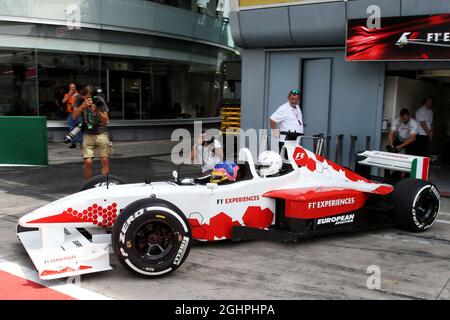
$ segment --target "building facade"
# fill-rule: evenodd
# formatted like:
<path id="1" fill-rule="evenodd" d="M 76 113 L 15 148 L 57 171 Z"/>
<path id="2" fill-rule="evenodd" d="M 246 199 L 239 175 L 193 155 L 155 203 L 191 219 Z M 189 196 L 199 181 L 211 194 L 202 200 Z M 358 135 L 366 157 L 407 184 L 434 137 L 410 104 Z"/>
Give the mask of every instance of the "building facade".
<path id="1" fill-rule="evenodd" d="M 422 104 L 422 99 L 427 96 L 435 97 L 435 135 L 432 145 L 432 154 L 444 157 L 448 144 L 450 108 L 450 42 L 450 25 L 447 20 L 450 12 L 450 1 L 434 0 L 311 0 L 295 1 L 273 0 L 232 0 L 230 18 L 231 29 L 235 42 L 242 48 L 242 128 L 267 128 L 270 115 L 285 101 L 289 89 L 300 88 L 303 93 L 301 104 L 304 117 L 306 135 L 323 134 L 331 138 L 329 157 L 334 159 L 337 136 L 343 135 L 343 165 L 350 163 L 351 136 L 357 137 L 355 151 L 366 148 L 366 136 L 371 138 L 371 149 L 385 149 L 387 127 L 403 108 L 408 108 L 413 114 Z M 357 43 L 349 42 L 348 26 L 354 22 L 363 24 L 359 28 L 368 34 L 375 34 L 389 25 L 402 22 L 411 30 L 401 30 L 401 25 L 389 30 L 398 32 L 399 43 L 381 43 L 382 39 L 389 39 L 390 34 L 371 39 L 354 37 Z M 423 26 L 429 27 L 428 37 L 433 43 L 414 43 L 415 30 Z M 352 49 L 363 43 L 367 46 L 365 55 L 349 56 L 347 42 L 353 45 Z M 383 56 L 377 50 L 384 47 L 392 47 L 392 54 Z M 440 51 L 436 59 L 426 52 L 438 47 Z M 403 56 L 394 56 L 399 49 L 403 51 Z M 407 38 L 405 44 L 400 41 L 401 37 Z M 429 23 L 434 19 L 439 25 Z M 416 51 L 423 52 L 415 58 Z M 434 38 L 433 33 L 441 34 Z"/>
<path id="2" fill-rule="evenodd" d="M 137 0 L 5 0 L 0 3 L 0 116 L 47 116 L 50 140 L 60 141 L 65 133 L 67 115 L 62 99 L 70 83 L 75 82 L 79 87 L 89 83 L 101 89 L 110 107 L 111 132 L 113 140 L 126 140 L 167 138 L 174 127 L 190 126 L 196 118 L 215 126 L 219 123 L 218 98 L 218 74 L 222 60 L 237 53 L 228 26 L 228 2 L 221 0 L 161 0 L 157 1 Z"/>

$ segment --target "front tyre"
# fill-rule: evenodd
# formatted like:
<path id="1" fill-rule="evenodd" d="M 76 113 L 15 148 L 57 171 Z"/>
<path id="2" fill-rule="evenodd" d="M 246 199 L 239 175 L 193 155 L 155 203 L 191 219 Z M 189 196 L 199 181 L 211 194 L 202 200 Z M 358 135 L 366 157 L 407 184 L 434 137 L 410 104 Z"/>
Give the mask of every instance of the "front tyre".
<path id="1" fill-rule="evenodd" d="M 395 206 L 392 215 L 393 220 L 398 227 L 404 229 L 414 232 L 421 232 L 425 231 L 431 227 L 437 218 L 440 206 L 440 195 L 436 187 L 427 181 L 415 179 L 403 179 L 396 186 L 390 197 L 392 202 Z"/>
<path id="2" fill-rule="evenodd" d="M 184 262 L 190 251 L 192 237 L 189 223 L 183 213 L 171 203 L 160 199 L 140 199 L 125 207 L 119 215 L 112 229 L 112 245 L 115 253 L 122 265 L 130 271 L 138 275 L 148 278 L 162 276 L 174 271 Z"/>

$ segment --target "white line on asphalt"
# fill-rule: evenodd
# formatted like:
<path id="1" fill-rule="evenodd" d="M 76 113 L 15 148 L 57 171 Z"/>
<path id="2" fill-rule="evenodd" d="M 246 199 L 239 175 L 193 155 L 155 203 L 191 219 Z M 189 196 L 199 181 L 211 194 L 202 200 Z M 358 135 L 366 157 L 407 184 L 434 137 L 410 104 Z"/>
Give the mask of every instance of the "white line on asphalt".
<path id="1" fill-rule="evenodd" d="M 73 284 L 67 284 L 63 282 L 59 281 L 46 281 L 39 278 L 37 272 L 33 270 L 15 263 L 0 258 L 0 270 L 14 275 L 33 282 L 39 284 L 48 288 L 69 296 L 79 300 L 112 300 L 112 298 L 106 296 L 81 287 L 77 285 Z"/>
<path id="2" fill-rule="evenodd" d="M 436 222 L 445 224 L 449 224 L 450 226 L 450 221 L 440 220 L 436 220 Z"/>

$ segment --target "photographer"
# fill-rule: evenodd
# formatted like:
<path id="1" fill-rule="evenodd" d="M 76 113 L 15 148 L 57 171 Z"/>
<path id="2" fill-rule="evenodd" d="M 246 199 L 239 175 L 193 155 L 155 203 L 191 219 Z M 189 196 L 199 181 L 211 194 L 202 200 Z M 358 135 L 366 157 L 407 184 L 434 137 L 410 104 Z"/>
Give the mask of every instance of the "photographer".
<path id="1" fill-rule="evenodd" d="M 87 85 L 80 91 L 80 95 L 75 102 L 72 116 L 75 120 L 79 118 L 80 123 L 82 123 L 83 141 L 84 179 L 87 180 L 92 177 L 92 168 L 93 160 L 96 152 L 100 159 L 102 168 L 100 172 L 104 175 L 109 174 L 109 158 L 111 155 L 111 150 L 110 143 L 107 132 L 107 126 L 109 123 L 108 108 L 104 99 L 99 96 L 93 96 L 94 90 L 92 85 Z"/>
<path id="2" fill-rule="evenodd" d="M 70 83 L 69 88 L 69 92 L 65 94 L 63 99 L 62 101 L 66 106 L 66 112 L 68 113 L 68 117 L 69 131 L 71 131 L 76 127 L 78 126 L 79 122 L 73 119 L 72 115 L 73 111 L 73 107 L 75 103 L 76 99 L 79 94 L 75 83 Z M 82 146 L 82 137 L 81 133 L 79 134 L 78 134 L 73 138 L 69 147 L 71 149 L 76 147 L 76 143 L 80 143 L 80 146 Z"/>
<path id="3" fill-rule="evenodd" d="M 194 163 L 201 164 L 203 173 L 207 173 L 214 169 L 214 166 L 219 163 L 223 160 L 223 151 L 221 143 L 213 137 L 210 140 L 206 139 L 204 130 L 202 131 L 192 149 L 191 156 L 191 160 L 194 160 Z"/>

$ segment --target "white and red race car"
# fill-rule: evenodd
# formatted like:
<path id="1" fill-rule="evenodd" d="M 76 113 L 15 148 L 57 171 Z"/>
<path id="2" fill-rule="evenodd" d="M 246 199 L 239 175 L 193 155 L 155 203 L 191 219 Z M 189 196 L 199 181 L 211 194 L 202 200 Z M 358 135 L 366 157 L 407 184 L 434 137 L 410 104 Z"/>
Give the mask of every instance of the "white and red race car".
<path id="1" fill-rule="evenodd" d="M 296 242 L 305 237 L 343 231 L 357 230 L 388 225 L 393 225 L 415 232 L 425 231 L 432 226 L 439 212 L 440 194 L 434 185 L 422 179 L 404 179 L 394 185 L 382 181 L 371 180 L 336 164 L 300 146 L 299 139 L 287 142 L 280 152 L 284 163 L 280 174 L 263 178 L 258 175 L 252 155 L 248 149 L 241 149 L 239 155 L 241 175 L 240 180 L 230 184 L 220 185 L 210 183 L 205 179 L 178 179 L 172 181 L 125 184 L 118 178 L 110 176 L 105 184 L 105 176 L 94 177 L 81 191 L 51 203 L 24 216 L 18 221 L 17 234 L 37 269 L 42 279 L 53 279 L 107 270 L 111 269 L 109 261 L 111 243 L 115 254 L 123 266 L 140 276 L 153 277 L 165 275 L 177 269 L 188 256 L 193 240 L 212 241 L 231 239 L 235 241 L 252 239 L 290 241 Z M 401 167 L 404 172 L 411 164 L 424 163 L 423 158 L 404 157 L 387 153 L 363 153 L 359 163 L 395 169 Z"/>

